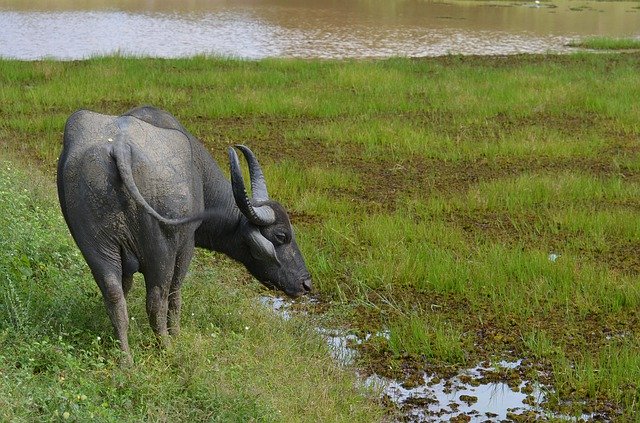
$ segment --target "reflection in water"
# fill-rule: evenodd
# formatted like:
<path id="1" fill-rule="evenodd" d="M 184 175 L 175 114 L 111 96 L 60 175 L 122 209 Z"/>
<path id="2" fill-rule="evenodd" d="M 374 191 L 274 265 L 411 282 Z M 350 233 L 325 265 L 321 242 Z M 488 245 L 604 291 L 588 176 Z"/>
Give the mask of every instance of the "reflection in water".
<path id="1" fill-rule="evenodd" d="M 52 57 L 60 59 L 75 59 L 118 52 L 125 55 L 136 55 L 162 57 L 180 57 L 198 54 L 210 54 L 256 58 L 264 56 L 279 56 L 268 44 L 268 40 L 274 37 L 272 28 L 240 15 L 228 14 L 216 16 L 206 15 L 197 20 L 186 19 L 178 15 L 148 15 L 119 12 L 91 12 L 27 13 L 7 12 L 0 14 L 0 27 L 4 28 L 0 34 L 0 55 L 24 59 L 34 59 L 42 57 Z"/>
<path id="2" fill-rule="evenodd" d="M 383 378 L 375 374 L 364 380 L 366 384 L 379 390 L 402 411 L 406 421 L 415 422 L 446 422 L 450 421 L 461 415 L 470 418 L 474 421 L 503 421 L 511 415 L 525 414 L 528 418 L 522 421 L 531 421 L 544 418 L 545 411 L 537 405 L 543 401 L 545 395 L 538 387 L 532 387 L 529 394 L 523 392 L 532 382 L 522 382 L 519 386 L 512 388 L 505 382 L 482 382 L 484 373 L 494 371 L 489 367 L 479 366 L 465 370 L 459 375 L 451 379 L 442 380 L 423 374 L 423 383 L 413 388 L 405 388 L 399 381 Z M 517 368 L 520 362 L 497 362 L 497 368 Z M 474 381 L 469 384 L 468 379 Z M 560 418 L 564 416 L 554 416 Z"/>
<path id="3" fill-rule="evenodd" d="M 157 1 L 149 0 L 110 2 L 95 0 L 46 2 L 46 8 L 38 7 L 38 2 L 0 0 L 0 56 L 31 60 L 45 57 L 75 59 L 118 52 L 129 55 L 176 57 L 207 54 L 248 58 L 285 57 L 354 58 L 401 56 L 432 56 L 452 53 L 469 54 L 508 54 L 524 52 L 569 52 L 565 45 L 569 40 L 590 35 L 603 35 L 615 37 L 640 37 L 640 10 L 637 2 L 604 2 L 588 1 L 577 3 L 564 0 L 555 2 L 490 2 L 462 1 L 440 2 L 411 0 L 345 1 L 278 0 L 213 2 L 201 0 L 185 1 Z"/>

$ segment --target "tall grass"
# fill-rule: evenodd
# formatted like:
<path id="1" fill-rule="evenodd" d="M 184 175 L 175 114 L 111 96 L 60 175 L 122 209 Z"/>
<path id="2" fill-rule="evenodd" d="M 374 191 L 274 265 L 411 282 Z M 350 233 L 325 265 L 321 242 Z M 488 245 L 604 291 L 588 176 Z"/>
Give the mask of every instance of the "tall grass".
<path id="1" fill-rule="evenodd" d="M 594 355 L 588 354 L 583 354 L 570 364 L 566 359 L 561 359 L 554 369 L 556 375 L 559 394 L 558 402 L 573 397 L 579 397 L 596 398 L 604 396 L 617 398 L 627 410 L 632 411 L 637 407 L 637 381 L 639 376 L 640 359 L 637 353 L 638 346 L 637 339 L 617 339 Z M 637 421 L 637 415 L 632 412 L 622 417 L 620 421 Z"/>

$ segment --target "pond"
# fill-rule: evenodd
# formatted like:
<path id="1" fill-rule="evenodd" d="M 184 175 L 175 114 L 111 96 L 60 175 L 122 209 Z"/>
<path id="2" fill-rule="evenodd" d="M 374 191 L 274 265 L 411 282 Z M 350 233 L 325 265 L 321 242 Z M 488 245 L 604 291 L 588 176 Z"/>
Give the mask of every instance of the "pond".
<path id="1" fill-rule="evenodd" d="M 182 57 L 204 54 L 256 59 L 268 57 L 327 58 L 368 58 L 398 56 L 433 56 L 451 54 L 496 54 L 568 52 L 567 42 L 589 36 L 640 37 L 640 3 L 634 2 L 569 1 L 448 1 L 384 0 L 316 1 L 292 0 L 188 1 L 170 0 L 106 1 L 102 0 L 34 2 L 30 1 L 0 0 L 0 57 L 27 60 L 49 58 L 70 60 L 115 53 L 130 55 L 162 57 Z"/>

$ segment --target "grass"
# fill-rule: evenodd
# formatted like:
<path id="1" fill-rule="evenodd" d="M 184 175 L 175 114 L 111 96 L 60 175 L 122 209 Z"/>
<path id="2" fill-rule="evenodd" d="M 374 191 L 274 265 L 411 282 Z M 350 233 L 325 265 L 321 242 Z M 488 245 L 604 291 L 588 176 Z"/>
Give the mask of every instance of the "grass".
<path id="1" fill-rule="evenodd" d="M 380 411 L 355 386 L 354 375 L 338 368 L 328 356 L 326 348 L 308 323 L 300 321 L 285 322 L 266 309 L 255 307 L 255 292 L 240 282 L 245 276 L 236 266 L 209 254 L 201 254 L 193 265 L 185 292 L 183 332 L 172 347 L 164 351 L 157 350 L 146 320 L 142 282 L 139 277 L 129 300 L 132 321 L 130 333 L 136 364 L 130 369 L 119 369 L 119 349 L 109 335 L 111 330 L 99 293 L 80 255 L 69 236 L 52 192 L 53 183 L 32 171 L 27 173 L 3 157 L 0 161 L 0 239 L 3 253 L 0 260 L 0 421 L 205 421 L 236 422 L 344 421 L 353 417 L 362 421 L 379 419 Z M 211 261 L 221 262 L 212 269 Z"/>
<path id="2" fill-rule="evenodd" d="M 389 329 L 390 339 L 375 337 L 375 349 L 363 344 L 363 366 L 402 369 L 402 362 L 443 363 L 456 366 L 471 365 L 490 358 L 531 358 L 551 373 L 545 382 L 551 384 L 564 413 L 579 415 L 587 408 L 603 413 L 610 419 L 628 420 L 640 412 L 636 373 L 623 370 L 635 364 L 632 352 L 639 342 L 640 285 L 640 235 L 638 223 L 640 184 L 640 108 L 640 54 L 581 54 L 556 56 L 462 57 L 370 61 L 232 60 L 201 57 L 171 60 L 110 57 L 74 62 L 32 62 L 0 61 L 0 139 L 4 150 L 34 162 L 52 180 L 65 118 L 79 107 L 116 115 L 139 104 L 154 104 L 172 112 L 202 141 L 225 168 L 225 147 L 236 142 L 250 145 L 263 163 L 271 195 L 288 207 L 325 311 L 332 321 L 373 333 Z M 229 310 L 222 299 L 201 315 L 211 316 L 194 325 L 185 340 L 187 354 L 209 331 L 208 322 L 226 332 L 236 325 L 216 309 Z M 221 295 L 197 282 L 208 267 L 199 262 L 188 284 L 196 295 L 185 302 L 198 304 L 198 298 Z M 255 409 L 271 415 L 277 401 L 266 400 L 272 393 L 251 396 L 241 388 L 225 391 L 224 395 L 248 395 L 255 400 Z M 106 316 L 95 297 L 77 308 L 94 310 L 104 326 L 92 330 L 93 335 L 107 331 Z M 142 329 L 133 337 L 138 349 L 150 342 Z M 82 288 L 96 295 L 90 279 L 84 274 Z M 69 344 L 80 350 L 94 341 L 89 339 Z M 20 323 L 24 312 L 16 312 L 4 318 Z M 161 365 L 154 352 L 145 352 L 145 359 Z M 69 291 L 69 301 L 85 301 L 82 295 Z M 230 347 L 213 343 L 206 346 L 220 352 Z M 9 302 L 16 303 L 11 290 L 5 290 Z M 34 247 L 25 257 L 44 253 Z M 235 278 L 246 274 L 234 267 Z M 66 241 L 69 255 L 76 250 Z"/>
<path id="3" fill-rule="evenodd" d="M 441 360 L 447 363 L 459 364 L 465 362 L 465 347 L 462 334 L 458 328 L 452 327 L 448 322 L 444 321 L 436 315 L 414 314 L 405 316 L 390 326 L 389 347 L 394 354 L 399 355 L 406 354 L 423 356 L 428 360 Z"/>
<path id="4" fill-rule="evenodd" d="M 590 37 L 583 40 L 572 42 L 568 44 L 571 47 L 575 47 L 599 50 L 633 50 L 640 49 L 640 40 L 636 39 L 626 38 L 595 37 L 594 37 Z"/>

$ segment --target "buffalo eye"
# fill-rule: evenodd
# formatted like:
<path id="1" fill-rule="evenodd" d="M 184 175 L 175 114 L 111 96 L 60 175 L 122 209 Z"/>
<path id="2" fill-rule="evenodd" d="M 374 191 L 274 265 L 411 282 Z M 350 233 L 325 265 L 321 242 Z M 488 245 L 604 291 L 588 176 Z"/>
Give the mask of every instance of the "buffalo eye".
<path id="1" fill-rule="evenodd" d="M 287 239 L 287 235 L 283 232 L 278 232 L 274 234 L 275 238 L 278 243 L 278 244 L 282 244 L 286 243 Z"/>

